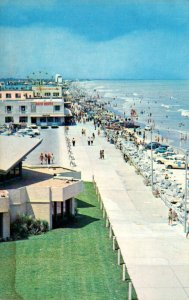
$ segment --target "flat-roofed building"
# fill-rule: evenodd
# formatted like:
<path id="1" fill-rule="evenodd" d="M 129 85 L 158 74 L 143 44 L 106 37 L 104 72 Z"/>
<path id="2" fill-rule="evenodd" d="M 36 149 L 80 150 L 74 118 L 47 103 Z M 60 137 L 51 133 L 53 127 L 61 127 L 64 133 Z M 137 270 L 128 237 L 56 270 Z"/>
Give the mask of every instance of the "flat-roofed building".
<path id="1" fill-rule="evenodd" d="M 35 124 L 40 125 L 44 123 L 50 125 L 53 123 L 60 125 L 64 124 L 65 119 L 65 115 L 70 114 L 70 112 L 65 112 L 64 107 L 64 100 L 59 98 L 49 99 L 34 98 L 20 101 L 16 101 L 8 100 L 0 102 L 0 125 L 7 124 L 5 123 L 23 124 L 23 123 L 28 125 Z"/>
<path id="2" fill-rule="evenodd" d="M 8 192 L 4 188 L 4 183 L 8 180 L 18 177 L 22 177 L 22 160 L 34 149 L 40 144 L 42 140 L 35 138 L 33 139 L 25 137 L 5 136 L 0 136 L 0 183 L 1 187 L 0 192 L 0 237 L 6 238 L 10 236 L 10 218 L 9 203 L 9 199 Z"/>
<path id="3" fill-rule="evenodd" d="M 71 172 L 60 167 L 56 166 L 42 166 L 30 168 L 29 167 L 22 169 L 22 160 L 36 147 L 41 143 L 41 139 L 36 138 L 18 137 L 10 136 L 12 137 L 0 136 L 0 174 L 1 178 L 0 185 L 0 238 L 6 238 L 10 237 L 10 225 L 17 217 L 19 215 L 25 214 L 37 219 L 46 220 L 49 225 L 49 229 L 56 227 L 58 218 L 62 220 L 75 214 L 76 206 L 75 196 L 83 190 L 83 185 L 81 179 L 75 179 L 79 177 L 77 171 L 74 177 L 74 171 Z M 22 176 L 18 181 L 16 176 Z M 13 179 L 10 181 L 6 179 Z"/>

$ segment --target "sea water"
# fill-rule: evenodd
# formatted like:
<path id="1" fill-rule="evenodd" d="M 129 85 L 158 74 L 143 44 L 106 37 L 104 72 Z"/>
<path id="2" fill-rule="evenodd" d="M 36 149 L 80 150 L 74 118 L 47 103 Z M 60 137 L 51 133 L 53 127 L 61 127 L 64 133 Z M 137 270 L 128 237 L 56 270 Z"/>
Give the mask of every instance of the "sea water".
<path id="1" fill-rule="evenodd" d="M 186 150 L 189 149 L 189 80 L 154 81 L 156 80 L 149 81 L 143 80 L 136 81 L 132 80 L 96 80 L 92 81 L 82 81 L 77 84 L 88 93 L 92 97 L 98 96 L 107 103 L 109 108 L 118 114 L 128 116 L 130 116 L 131 109 L 134 109 L 137 113 L 138 117 L 137 121 L 141 124 L 153 124 L 154 131 L 164 137 L 164 141 L 169 141 L 173 145 Z"/>

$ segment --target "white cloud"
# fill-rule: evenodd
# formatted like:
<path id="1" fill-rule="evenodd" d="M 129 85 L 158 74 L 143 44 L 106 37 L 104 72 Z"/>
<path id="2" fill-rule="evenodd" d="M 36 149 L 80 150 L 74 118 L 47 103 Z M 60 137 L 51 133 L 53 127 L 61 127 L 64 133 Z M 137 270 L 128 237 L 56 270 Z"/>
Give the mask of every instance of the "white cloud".
<path id="1" fill-rule="evenodd" d="M 109 41 L 103 42 L 91 42 L 81 37 L 60 28 L 48 28 L 41 26 L 40 27 L 12 28 L 1 28 L 0 33 L 0 39 L 1 43 L 0 54 L 1 59 L 0 63 L 1 77 L 14 76 L 25 76 L 30 75 L 33 71 L 46 70 L 50 73 L 61 73 L 64 77 L 81 78 L 152 78 L 152 76 L 161 77 L 166 76 L 184 78 L 189 74 L 189 56 L 187 46 L 187 41 L 180 37 L 171 36 L 167 33 L 153 32 L 136 32 L 126 36 Z"/>

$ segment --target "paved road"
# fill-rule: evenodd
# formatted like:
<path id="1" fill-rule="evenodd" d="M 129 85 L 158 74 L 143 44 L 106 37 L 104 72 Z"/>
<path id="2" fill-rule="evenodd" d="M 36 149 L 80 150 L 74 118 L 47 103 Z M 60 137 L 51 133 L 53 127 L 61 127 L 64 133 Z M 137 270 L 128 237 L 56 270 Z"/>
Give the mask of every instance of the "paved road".
<path id="1" fill-rule="evenodd" d="M 45 129 L 41 129 L 40 132 L 40 136 L 43 140 L 41 144 L 30 154 L 28 156 L 24 163 L 25 164 L 32 165 L 36 165 L 40 164 L 40 160 L 39 157 L 41 152 L 46 153 L 50 152 L 54 154 L 54 164 L 61 165 L 63 165 L 64 161 L 64 153 L 66 153 L 67 154 L 64 147 L 65 147 L 64 142 L 64 127 L 58 127 L 60 128 L 52 129 L 53 128 Z"/>

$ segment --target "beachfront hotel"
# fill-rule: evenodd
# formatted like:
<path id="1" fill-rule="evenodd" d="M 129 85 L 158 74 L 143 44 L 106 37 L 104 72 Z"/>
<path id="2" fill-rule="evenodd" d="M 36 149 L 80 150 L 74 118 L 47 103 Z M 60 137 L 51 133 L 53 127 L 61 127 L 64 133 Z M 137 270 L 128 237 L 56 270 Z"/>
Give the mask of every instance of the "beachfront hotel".
<path id="1" fill-rule="evenodd" d="M 10 86 L 7 86 L 6 89 L 0 90 L 0 125 L 12 123 L 22 125 L 26 124 L 28 125 L 35 124 L 39 125 L 43 124 L 50 125 L 54 124 L 61 125 L 69 123 L 72 118 L 72 114 L 70 109 L 71 100 L 68 92 L 63 90 L 61 85 L 36 85 L 27 88 L 24 86 L 23 88 L 19 87 L 15 87 L 10 89 Z"/>

